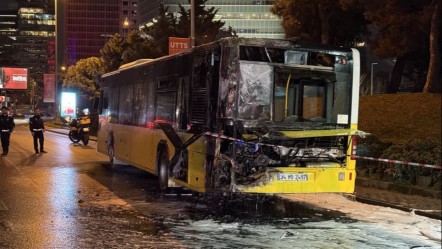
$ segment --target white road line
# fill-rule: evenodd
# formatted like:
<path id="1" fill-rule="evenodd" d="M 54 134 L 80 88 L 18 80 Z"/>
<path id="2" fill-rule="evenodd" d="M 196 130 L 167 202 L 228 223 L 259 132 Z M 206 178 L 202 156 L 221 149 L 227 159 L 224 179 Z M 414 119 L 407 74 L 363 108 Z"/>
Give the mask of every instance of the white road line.
<path id="1" fill-rule="evenodd" d="M 19 167 L 6 157 L 5 157 L 2 159 L 6 161 L 13 166 L 20 174 L 24 174 L 23 173 L 20 169 Z"/>

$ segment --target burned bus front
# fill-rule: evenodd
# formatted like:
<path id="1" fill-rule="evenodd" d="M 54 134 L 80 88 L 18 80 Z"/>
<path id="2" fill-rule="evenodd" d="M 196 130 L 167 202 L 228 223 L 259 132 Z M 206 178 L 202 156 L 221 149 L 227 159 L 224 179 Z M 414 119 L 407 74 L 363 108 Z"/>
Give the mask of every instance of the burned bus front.
<path id="1" fill-rule="evenodd" d="M 352 138 L 357 130 L 359 71 L 359 55 L 356 50 L 333 50 L 310 48 L 281 46 L 277 43 L 264 46 L 245 44 L 225 49 L 231 54 L 238 53 L 239 60 L 229 64 L 224 77 L 220 79 L 220 103 L 218 111 L 219 135 L 215 138 L 217 148 L 211 171 L 211 183 L 213 189 L 224 191 L 266 193 L 298 193 L 331 192 L 350 193 L 354 191 L 355 171 L 355 161 L 351 159 L 352 147 Z"/>

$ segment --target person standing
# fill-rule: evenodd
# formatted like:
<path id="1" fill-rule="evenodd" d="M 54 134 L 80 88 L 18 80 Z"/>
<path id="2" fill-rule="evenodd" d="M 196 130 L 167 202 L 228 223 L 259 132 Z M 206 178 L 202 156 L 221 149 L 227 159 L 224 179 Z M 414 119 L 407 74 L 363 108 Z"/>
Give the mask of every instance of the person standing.
<path id="1" fill-rule="evenodd" d="M 0 117 L 0 124 L 1 138 L 1 142 L 3 150 L 2 156 L 6 156 L 8 153 L 9 147 L 10 135 L 13 131 L 15 127 L 15 123 L 13 117 L 9 116 L 8 107 L 4 106 L 0 109 L 2 109 L 2 113 Z"/>
<path id="2" fill-rule="evenodd" d="M 48 152 L 44 150 L 44 136 L 45 128 L 44 123 L 40 115 L 40 111 L 38 107 L 34 108 L 34 116 L 32 116 L 29 120 L 29 128 L 33 137 L 34 148 L 35 150 L 35 154 L 43 153 L 47 153 Z M 38 146 L 38 141 L 40 146 L 40 151 L 39 151 Z"/>

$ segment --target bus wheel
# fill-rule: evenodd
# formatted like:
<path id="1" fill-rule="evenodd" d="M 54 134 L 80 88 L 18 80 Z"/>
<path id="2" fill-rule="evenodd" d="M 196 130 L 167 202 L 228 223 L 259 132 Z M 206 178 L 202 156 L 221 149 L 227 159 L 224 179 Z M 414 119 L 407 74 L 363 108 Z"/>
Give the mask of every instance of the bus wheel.
<path id="1" fill-rule="evenodd" d="M 109 145 L 108 148 L 108 153 L 110 165 L 110 166 L 113 170 L 116 166 L 115 161 L 115 154 L 113 145 Z"/>
<path id="2" fill-rule="evenodd" d="M 160 191 L 162 192 L 166 192 L 168 189 L 169 174 L 168 171 L 169 165 L 169 161 L 167 153 L 165 150 L 161 150 L 158 154 L 158 171 L 159 183 Z"/>

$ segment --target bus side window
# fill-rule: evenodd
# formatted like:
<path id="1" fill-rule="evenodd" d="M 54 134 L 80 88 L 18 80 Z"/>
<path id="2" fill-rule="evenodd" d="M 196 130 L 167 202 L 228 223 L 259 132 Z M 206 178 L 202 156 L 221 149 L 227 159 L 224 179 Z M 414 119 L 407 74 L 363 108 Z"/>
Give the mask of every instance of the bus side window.
<path id="1" fill-rule="evenodd" d="M 176 91 L 171 91 L 173 92 L 158 92 L 157 95 L 156 112 L 155 119 L 165 121 L 172 122 L 170 123 L 175 122 L 175 111 L 176 105 L 175 101 L 176 97 Z"/>
<path id="2" fill-rule="evenodd" d="M 188 129 L 187 128 L 189 119 L 188 117 L 189 107 L 188 93 L 189 95 L 189 82 L 183 78 L 180 81 L 178 92 L 178 107 L 177 111 L 178 129 L 183 131 Z"/>
<path id="3" fill-rule="evenodd" d="M 109 108 L 109 104 L 107 94 L 108 93 L 102 90 L 103 91 L 100 91 L 100 96 L 96 96 L 94 100 L 94 109 L 98 110 L 99 115 L 100 114 L 103 114 L 103 110 L 105 110 Z"/>

